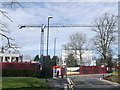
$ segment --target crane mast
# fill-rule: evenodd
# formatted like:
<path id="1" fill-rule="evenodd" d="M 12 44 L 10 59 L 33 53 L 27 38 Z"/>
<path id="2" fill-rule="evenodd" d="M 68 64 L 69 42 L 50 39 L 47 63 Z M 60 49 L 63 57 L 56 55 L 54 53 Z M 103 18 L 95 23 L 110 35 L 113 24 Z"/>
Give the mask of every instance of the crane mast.
<path id="1" fill-rule="evenodd" d="M 43 63 L 44 50 L 44 26 L 43 24 L 41 28 L 41 32 L 40 45 L 40 53 L 39 58 L 41 59 L 41 63 Z M 40 60 L 39 61 L 40 63 Z"/>

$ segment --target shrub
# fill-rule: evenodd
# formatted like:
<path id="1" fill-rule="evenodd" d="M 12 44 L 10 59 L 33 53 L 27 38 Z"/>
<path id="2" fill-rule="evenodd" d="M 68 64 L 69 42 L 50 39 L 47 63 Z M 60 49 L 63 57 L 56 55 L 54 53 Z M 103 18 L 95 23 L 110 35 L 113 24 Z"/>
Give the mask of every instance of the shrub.
<path id="1" fill-rule="evenodd" d="M 45 78 L 51 78 L 53 76 L 52 71 L 50 68 L 44 68 L 40 71 L 41 70 L 37 70 L 23 69 L 2 69 L 2 76 L 5 77 L 32 77 Z"/>
<path id="2" fill-rule="evenodd" d="M 40 73 L 40 76 L 38 77 L 43 78 L 52 78 L 53 74 L 53 70 L 52 72 L 51 68 L 43 68 Z"/>
<path id="3" fill-rule="evenodd" d="M 2 76 L 5 77 L 38 77 L 40 73 L 40 71 L 39 70 L 35 70 L 23 69 L 2 69 Z"/>

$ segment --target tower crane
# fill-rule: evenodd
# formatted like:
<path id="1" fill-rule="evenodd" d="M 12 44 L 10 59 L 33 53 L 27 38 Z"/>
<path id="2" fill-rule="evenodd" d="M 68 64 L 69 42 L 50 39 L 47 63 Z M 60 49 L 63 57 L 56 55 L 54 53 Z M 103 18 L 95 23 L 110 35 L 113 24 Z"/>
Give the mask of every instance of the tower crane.
<path id="1" fill-rule="evenodd" d="M 43 58 L 44 54 L 44 30 L 47 26 L 48 27 L 48 25 L 46 25 L 42 24 L 43 25 L 19 25 L 19 29 L 26 28 L 41 28 L 41 35 L 40 48 L 40 53 L 39 57 Z M 74 27 L 98 27 L 96 26 L 91 25 L 87 25 L 73 24 L 70 24 L 66 25 L 49 25 L 50 26 L 49 27 L 54 28 L 59 28 L 62 27 L 60 28 Z M 41 63 L 43 63 L 43 59 L 41 59 Z M 40 62 L 40 61 L 39 60 L 39 62 Z"/>

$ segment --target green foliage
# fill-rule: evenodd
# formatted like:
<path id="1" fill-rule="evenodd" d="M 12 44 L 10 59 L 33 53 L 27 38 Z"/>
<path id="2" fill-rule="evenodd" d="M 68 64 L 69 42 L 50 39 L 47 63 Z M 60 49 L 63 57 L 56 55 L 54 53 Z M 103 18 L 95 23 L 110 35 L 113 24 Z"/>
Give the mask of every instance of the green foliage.
<path id="1" fill-rule="evenodd" d="M 40 63 L 42 63 L 43 67 L 51 67 L 56 66 L 58 61 L 59 61 L 59 58 L 57 56 L 53 56 L 53 57 L 52 59 L 49 55 L 47 56 L 42 56 L 39 58 L 39 55 L 36 55 L 34 59 L 34 61 L 39 61 L 40 59 Z"/>
<path id="2" fill-rule="evenodd" d="M 69 67 L 73 67 L 77 66 L 77 60 L 75 59 L 73 54 L 69 54 L 67 58 L 66 59 L 68 68 Z"/>
<path id="3" fill-rule="evenodd" d="M 44 56 L 43 59 L 43 67 L 47 68 L 50 67 L 56 66 L 56 64 L 59 60 L 60 59 L 56 56 L 53 56 L 52 60 L 50 57 L 51 56 Z"/>
<path id="4" fill-rule="evenodd" d="M 39 70 L 35 70 L 23 69 L 2 69 L 2 76 L 5 77 L 39 77 L 40 73 L 40 71 Z"/>
<path id="5" fill-rule="evenodd" d="M 57 66 L 57 64 L 59 60 L 60 59 L 56 56 L 53 56 L 52 60 L 51 61 L 51 65 L 53 66 Z"/>
<path id="6" fill-rule="evenodd" d="M 38 77 L 43 78 L 52 78 L 53 76 L 53 72 L 51 68 L 43 68 L 41 71 L 40 76 Z"/>
<path id="7" fill-rule="evenodd" d="M 51 68 L 44 68 L 41 70 L 35 70 L 21 69 L 2 69 L 2 76 L 5 77 L 33 77 L 44 78 L 48 77 L 46 78 L 52 78 L 53 74 L 51 73 L 53 73 Z"/>
<path id="8" fill-rule="evenodd" d="M 43 59 L 44 60 L 43 63 L 43 67 L 51 67 L 50 63 L 51 65 L 51 60 L 50 56 L 44 56 Z"/>
<path id="9" fill-rule="evenodd" d="M 34 59 L 34 61 L 39 61 L 39 55 L 36 55 Z"/>

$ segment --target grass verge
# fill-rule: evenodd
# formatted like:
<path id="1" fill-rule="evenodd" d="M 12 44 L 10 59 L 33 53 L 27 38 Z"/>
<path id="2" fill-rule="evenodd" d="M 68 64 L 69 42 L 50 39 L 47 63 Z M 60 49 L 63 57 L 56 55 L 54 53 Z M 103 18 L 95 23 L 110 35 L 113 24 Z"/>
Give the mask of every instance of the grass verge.
<path id="1" fill-rule="evenodd" d="M 116 73 L 118 72 L 113 72 L 111 76 L 108 76 L 103 79 L 111 81 L 113 82 L 120 83 L 120 75 L 119 77 L 120 74 Z"/>
<path id="2" fill-rule="evenodd" d="M 37 87 L 42 88 L 48 88 L 51 86 L 49 84 L 45 82 L 45 79 L 41 79 L 33 77 L 3 77 L 2 80 L 2 89 L 18 88 L 39 88 Z"/>

